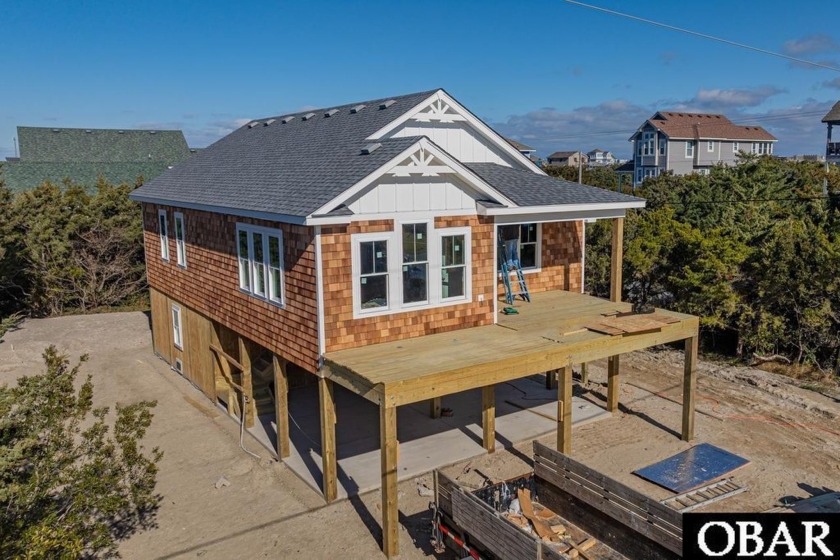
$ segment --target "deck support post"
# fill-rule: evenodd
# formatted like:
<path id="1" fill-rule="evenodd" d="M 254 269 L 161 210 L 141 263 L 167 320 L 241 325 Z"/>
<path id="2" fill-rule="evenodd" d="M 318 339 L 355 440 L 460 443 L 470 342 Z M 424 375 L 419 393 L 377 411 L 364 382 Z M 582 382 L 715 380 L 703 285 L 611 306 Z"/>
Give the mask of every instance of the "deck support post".
<path id="1" fill-rule="evenodd" d="M 611 268 L 610 283 L 610 300 L 614 302 L 622 302 L 622 271 L 623 257 L 624 217 L 612 218 Z M 618 410 L 619 398 L 619 374 L 620 364 L 619 355 L 608 357 L 608 386 L 607 409 L 610 413 Z"/>
<path id="2" fill-rule="evenodd" d="M 588 364 L 585 362 L 581 364 L 581 384 L 585 385 L 586 384 L 588 383 Z"/>
<path id="3" fill-rule="evenodd" d="M 619 399 L 620 383 L 619 379 L 620 359 L 619 355 L 608 357 L 608 383 L 607 406 L 607 410 L 610 412 L 617 412 L 619 405 Z"/>
<path id="4" fill-rule="evenodd" d="M 323 496 L 328 504 L 337 498 L 337 464 L 335 428 L 336 419 L 333 382 L 326 378 L 319 378 L 320 421 L 321 425 L 321 449 L 323 478 L 322 483 Z"/>
<path id="5" fill-rule="evenodd" d="M 694 336 L 684 340 L 685 361 L 683 387 L 683 406 L 682 429 L 682 439 L 685 441 L 691 441 L 694 437 L 695 399 L 697 375 L 698 345 L 698 336 Z"/>
<path id="6" fill-rule="evenodd" d="M 380 406 L 380 430 L 382 513 L 382 549 L 386 556 L 390 558 L 399 554 L 397 468 L 398 458 L 397 422 L 397 406 L 388 406 L 383 402 Z"/>
<path id="7" fill-rule="evenodd" d="M 276 451 L 278 460 L 289 457 L 290 453 L 289 419 L 288 396 L 288 361 L 273 353 L 272 359 L 274 378 L 275 405 L 276 423 Z"/>
<path id="8" fill-rule="evenodd" d="M 483 439 L 483 446 L 488 453 L 493 453 L 495 450 L 495 385 L 482 386 L 482 417 Z"/>
<path id="9" fill-rule="evenodd" d="M 572 371 L 571 366 L 567 366 L 558 370 L 560 379 L 558 384 L 557 435 L 557 450 L 567 455 L 571 454 L 572 403 Z"/>
<path id="10" fill-rule="evenodd" d="M 245 338 L 239 335 L 238 339 L 239 351 L 239 361 L 242 366 L 241 377 L 241 384 L 246 402 L 244 408 L 241 412 L 244 416 L 246 428 L 253 428 L 256 416 L 256 404 L 253 397 L 253 385 L 251 363 L 251 347 L 250 342 Z"/>
<path id="11" fill-rule="evenodd" d="M 442 402 L 441 397 L 436 397 L 429 400 L 430 405 L 430 418 L 436 419 L 441 417 L 442 408 L 441 404 Z"/>
<path id="12" fill-rule="evenodd" d="M 545 381 L 546 389 L 557 389 L 557 370 L 550 370 L 545 372 Z"/>

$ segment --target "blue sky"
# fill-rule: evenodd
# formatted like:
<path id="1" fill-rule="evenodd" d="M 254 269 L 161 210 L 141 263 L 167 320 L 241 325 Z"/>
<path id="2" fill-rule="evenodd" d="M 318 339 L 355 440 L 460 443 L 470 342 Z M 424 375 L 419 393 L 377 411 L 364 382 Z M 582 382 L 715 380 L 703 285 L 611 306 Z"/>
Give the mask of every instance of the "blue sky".
<path id="1" fill-rule="evenodd" d="M 819 119 L 840 96 L 840 72 L 813 68 L 571 5 L 561 1 L 365 2 L 144 1 L 4 2 L 0 24 L 0 52 L 4 68 L 0 97 L 0 158 L 13 154 L 15 126 L 182 128 L 191 146 L 205 147 L 249 118 L 442 87 L 502 133 L 537 147 L 542 156 L 554 150 L 602 147 L 628 158 L 630 133 L 657 109 L 708 110 L 765 126 L 780 139 L 776 153 L 817 153 L 823 149 L 825 130 Z M 788 2 L 772 0 L 686 2 L 590 0 L 598 5 L 802 58 L 840 65 L 840 41 L 833 0 Z"/>

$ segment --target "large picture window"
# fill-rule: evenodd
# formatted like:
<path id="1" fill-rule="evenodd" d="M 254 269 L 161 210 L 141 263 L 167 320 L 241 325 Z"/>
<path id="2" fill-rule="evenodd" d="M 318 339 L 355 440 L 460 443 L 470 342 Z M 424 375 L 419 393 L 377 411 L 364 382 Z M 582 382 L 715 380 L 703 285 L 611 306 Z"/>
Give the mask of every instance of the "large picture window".
<path id="1" fill-rule="evenodd" d="M 403 224 L 402 229 L 402 235 L 403 263 L 402 267 L 403 303 L 424 303 L 428 301 L 428 225 L 424 222 L 414 224 Z"/>
<path id="2" fill-rule="evenodd" d="M 284 305 L 283 256 L 282 230 L 272 229 L 242 224 L 237 224 L 237 243 L 239 270 L 239 284 L 241 289 L 256 297 L 267 300 L 280 305 Z"/>
<path id="3" fill-rule="evenodd" d="M 397 223 L 393 231 L 377 233 L 360 233 L 352 236 L 352 259 L 354 316 L 359 317 L 392 313 L 415 309 L 451 305 L 471 300 L 471 233 L 469 227 L 435 228 L 432 222 Z"/>

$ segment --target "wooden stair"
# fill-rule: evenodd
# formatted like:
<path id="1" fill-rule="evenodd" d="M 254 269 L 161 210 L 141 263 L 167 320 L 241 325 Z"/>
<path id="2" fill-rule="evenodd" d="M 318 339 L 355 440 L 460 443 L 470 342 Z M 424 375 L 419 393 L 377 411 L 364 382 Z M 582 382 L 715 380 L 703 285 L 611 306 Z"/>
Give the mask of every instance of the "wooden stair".
<path id="1" fill-rule="evenodd" d="M 660 501 L 662 504 L 673 508 L 682 513 L 688 512 L 693 510 L 738 494 L 747 490 L 747 488 L 734 483 L 730 477 L 675 496 Z"/>
<path id="2" fill-rule="evenodd" d="M 264 351 L 252 363 L 251 367 L 252 373 L 253 395 L 258 416 L 275 413 L 274 376 L 273 365 L 270 351 Z"/>

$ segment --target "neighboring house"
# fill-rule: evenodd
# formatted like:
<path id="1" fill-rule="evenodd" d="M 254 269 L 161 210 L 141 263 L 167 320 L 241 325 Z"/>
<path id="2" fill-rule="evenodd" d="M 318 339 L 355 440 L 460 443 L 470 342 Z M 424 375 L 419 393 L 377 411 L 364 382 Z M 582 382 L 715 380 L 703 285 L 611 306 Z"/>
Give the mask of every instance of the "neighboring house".
<path id="1" fill-rule="evenodd" d="M 618 163 L 618 161 L 611 152 L 597 148 L 587 152 L 588 164 L 591 167 L 597 167 L 610 166 Z"/>
<path id="2" fill-rule="evenodd" d="M 536 149 L 532 147 L 512 139 L 504 137 L 511 145 L 532 161 L 536 161 Z"/>
<path id="3" fill-rule="evenodd" d="M 135 183 L 141 176 L 147 181 L 159 175 L 171 166 L 190 157 L 191 152 L 182 132 L 177 130 L 85 129 L 65 128 L 17 127 L 20 158 L 9 158 L 0 169 L 0 177 L 11 190 L 18 191 L 34 188 L 46 181 L 59 185 L 65 178 L 76 184 L 93 187 L 101 177 L 114 184 Z"/>
<path id="4" fill-rule="evenodd" d="M 740 152 L 763 155 L 773 154 L 773 146 L 777 139 L 761 127 L 735 125 L 726 116 L 719 114 L 672 112 L 657 112 L 641 126 L 629 140 L 633 143 L 635 169 L 634 184 L 639 186 L 645 178 L 657 176 L 666 171 L 670 171 L 677 175 L 696 173 L 708 174 L 712 167 L 719 164 L 734 165 Z"/>
<path id="5" fill-rule="evenodd" d="M 580 165 L 587 166 L 589 160 L 587 155 L 577 151 L 557 151 L 547 157 L 547 164 L 549 165 L 578 167 Z"/>
<path id="6" fill-rule="evenodd" d="M 322 488 L 328 502 L 337 496 L 336 384 L 378 406 L 382 493 L 383 547 L 388 557 L 397 554 L 397 407 L 429 400 L 432 415 L 440 415 L 440 397 L 481 388 L 483 444 L 492 453 L 495 443 L 494 385 L 549 371 L 561 371 L 559 395 L 565 414 L 558 418 L 558 445 L 568 453 L 571 440 L 571 363 L 610 357 L 608 410 L 618 410 L 618 354 L 685 338 L 688 376 L 696 357 L 697 318 L 674 313 L 671 322 L 630 337 L 614 337 L 581 327 L 630 306 L 621 302 L 622 223 L 627 209 L 644 207 L 641 199 L 550 177 L 442 89 L 254 120 L 134 191 L 130 197 L 142 203 L 154 351 L 249 428 L 276 430 L 277 456 L 285 459 L 291 452 L 288 412 L 289 386 L 317 383 L 320 395 Z M 585 220 L 612 219 L 611 302 L 583 294 Z M 533 304 L 517 301 L 519 315 L 503 315 L 505 286 L 496 264 L 509 246 L 518 254 Z M 683 438 L 692 439 L 693 413 L 689 403 L 684 409 Z M 309 448 L 300 452 L 312 464 Z"/>
<path id="7" fill-rule="evenodd" d="M 838 101 L 825 116 L 821 121 L 827 125 L 827 134 L 825 158 L 828 163 L 836 163 L 840 162 L 840 142 L 834 141 L 832 135 L 834 125 L 840 125 L 840 101 Z"/>

